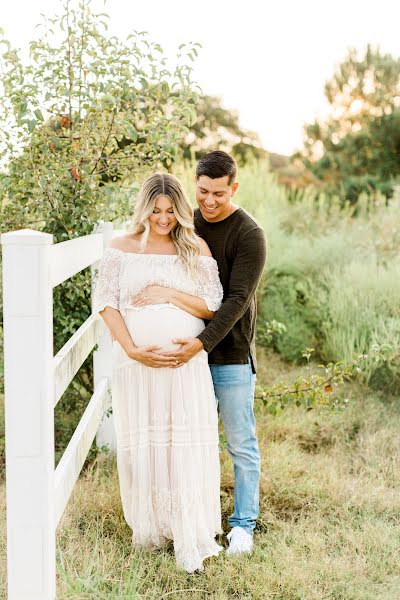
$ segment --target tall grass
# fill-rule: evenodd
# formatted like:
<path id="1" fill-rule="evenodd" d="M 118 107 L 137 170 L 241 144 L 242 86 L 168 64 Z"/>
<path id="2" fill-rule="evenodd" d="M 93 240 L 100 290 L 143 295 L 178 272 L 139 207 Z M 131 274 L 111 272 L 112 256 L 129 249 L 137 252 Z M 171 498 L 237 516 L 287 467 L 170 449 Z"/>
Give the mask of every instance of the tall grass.
<path id="1" fill-rule="evenodd" d="M 349 361 L 354 353 L 363 353 L 374 345 L 380 345 L 388 348 L 388 358 L 377 366 L 372 358 L 367 362 L 366 376 L 368 381 L 377 386 L 400 388 L 400 260 L 392 259 L 390 267 L 379 265 L 374 259 L 361 264 L 357 262 L 351 262 L 341 271 L 335 270 L 329 278 L 329 292 L 327 306 L 329 320 L 325 321 L 322 327 L 324 335 L 324 351 L 327 356 L 338 356 L 339 352 L 342 359 Z"/>

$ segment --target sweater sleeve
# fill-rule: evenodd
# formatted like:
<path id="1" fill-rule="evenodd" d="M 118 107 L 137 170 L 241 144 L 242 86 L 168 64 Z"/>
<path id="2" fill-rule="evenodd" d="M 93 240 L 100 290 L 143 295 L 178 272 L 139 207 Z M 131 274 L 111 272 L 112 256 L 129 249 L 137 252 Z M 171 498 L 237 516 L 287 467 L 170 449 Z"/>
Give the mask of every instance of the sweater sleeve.
<path id="1" fill-rule="evenodd" d="M 267 249 L 265 237 L 261 227 L 250 231 L 240 240 L 232 266 L 229 283 L 229 288 L 222 305 L 217 312 L 214 317 L 197 337 L 202 341 L 205 350 L 209 353 L 229 332 L 235 324 L 246 312 L 255 293 L 263 271 L 267 254 Z"/>

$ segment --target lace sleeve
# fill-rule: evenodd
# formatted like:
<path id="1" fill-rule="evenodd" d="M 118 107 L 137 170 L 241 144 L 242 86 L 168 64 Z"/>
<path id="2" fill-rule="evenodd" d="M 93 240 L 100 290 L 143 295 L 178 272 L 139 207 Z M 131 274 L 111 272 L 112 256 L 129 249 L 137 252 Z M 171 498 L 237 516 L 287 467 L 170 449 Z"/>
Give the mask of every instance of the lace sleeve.
<path id="1" fill-rule="evenodd" d="M 199 266 L 197 288 L 196 295 L 202 298 L 206 303 L 208 310 L 216 312 L 219 309 L 222 303 L 223 295 L 223 289 L 219 277 L 217 262 L 212 257 L 202 256 L 199 259 Z"/>
<path id="2" fill-rule="evenodd" d="M 120 310 L 120 275 L 121 257 L 120 252 L 112 248 L 106 248 L 102 259 L 101 260 L 95 283 L 93 298 L 93 313 L 97 313 L 101 311 L 107 306 Z"/>

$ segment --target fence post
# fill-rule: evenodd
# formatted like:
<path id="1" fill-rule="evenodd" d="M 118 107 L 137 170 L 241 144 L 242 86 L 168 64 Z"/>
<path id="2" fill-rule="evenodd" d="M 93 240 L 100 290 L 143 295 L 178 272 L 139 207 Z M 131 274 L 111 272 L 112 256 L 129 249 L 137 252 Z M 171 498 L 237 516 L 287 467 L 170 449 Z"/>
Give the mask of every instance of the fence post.
<path id="1" fill-rule="evenodd" d="M 6 459 L 7 539 L 8 600 L 54 600 L 56 596 L 56 542 L 54 522 L 54 395 L 52 366 L 53 348 L 52 286 L 50 281 L 49 258 L 53 237 L 49 234 L 26 229 L 2 234 L 3 258 L 5 401 Z"/>
<path id="2" fill-rule="evenodd" d="M 112 367 L 112 340 L 108 330 L 104 327 L 104 331 L 99 339 L 97 347 L 93 355 L 94 385 L 95 389 L 98 382 L 104 377 L 108 377 L 111 383 Z M 110 401 L 108 408 L 104 414 L 96 435 L 96 444 L 98 449 L 106 445 L 110 453 L 116 452 L 116 437 L 113 416 L 110 412 L 111 404 Z M 112 223 L 100 223 L 96 229 L 96 233 L 103 232 L 104 249 L 113 236 L 113 227 Z M 92 267 L 92 273 L 93 281 L 95 282 L 94 272 L 98 269 L 99 263 L 97 262 Z"/>

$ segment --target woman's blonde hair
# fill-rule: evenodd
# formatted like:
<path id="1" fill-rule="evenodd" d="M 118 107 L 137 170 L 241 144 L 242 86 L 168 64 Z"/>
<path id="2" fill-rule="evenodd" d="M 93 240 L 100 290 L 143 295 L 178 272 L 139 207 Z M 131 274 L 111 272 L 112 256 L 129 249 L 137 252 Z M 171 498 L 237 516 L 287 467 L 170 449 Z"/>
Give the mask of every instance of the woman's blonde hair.
<path id="1" fill-rule="evenodd" d="M 194 230 L 194 210 L 186 196 L 179 180 L 174 175 L 163 173 L 155 173 L 146 179 L 141 188 L 137 198 L 131 228 L 132 233 L 141 235 L 140 246 L 140 251 L 144 252 L 148 240 L 150 229 L 149 218 L 153 211 L 157 200 L 161 195 L 170 199 L 177 222 L 176 226 L 171 230 L 171 236 L 178 255 L 191 275 L 196 274 L 197 258 L 200 254 L 200 245 L 199 238 Z"/>

